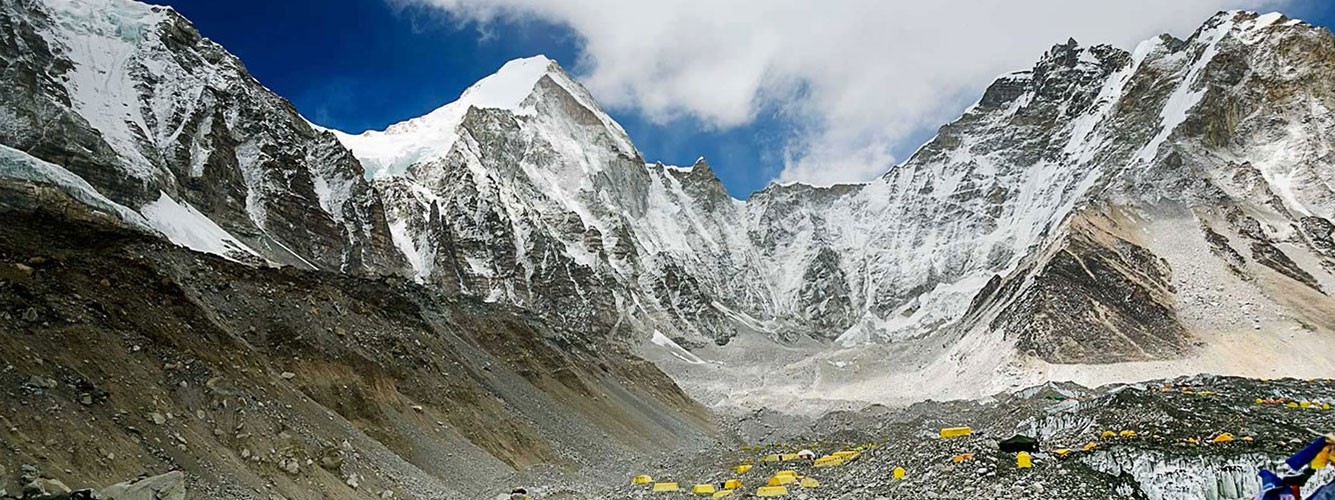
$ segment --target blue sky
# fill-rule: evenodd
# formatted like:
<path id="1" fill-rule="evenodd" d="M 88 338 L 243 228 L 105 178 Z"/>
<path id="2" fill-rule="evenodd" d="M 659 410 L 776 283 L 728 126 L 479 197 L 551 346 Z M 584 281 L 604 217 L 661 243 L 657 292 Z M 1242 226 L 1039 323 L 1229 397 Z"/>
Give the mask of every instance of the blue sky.
<path id="1" fill-rule="evenodd" d="M 544 54 L 570 67 L 577 58 L 578 39 L 567 29 L 538 21 L 494 23 L 481 30 L 428 8 L 392 6 L 383 0 L 157 0 L 174 7 L 194 23 L 199 31 L 237 55 L 263 84 L 293 102 L 300 112 L 319 124 L 353 132 L 383 127 L 427 112 L 458 97 L 462 91 L 512 58 Z M 683 118 L 660 125 L 632 111 L 611 110 L 649 161 L 689 165 L 702 155 L 713 164 L 732 195 L 743 198 L 766 185 L 779 171 L 785 125 L 771 113 L 749 125 L 724 129 L 702 126 L 698 120 Z"/>
<path id="2" fill-rule="evenodd" d="M 402 0 L 392 4 L 384 0 L 153 0 L 171 5 L 191 20 L 202 33 L 238 55 L 257 79 L 291 101 L 305 116 L 318 123 L 351 132 L 380 128 L 424 113 L 456 98 L 461 91 L 512 58 L 543 54 L 557 60 L 578 76 L 588 73 L 588 58 L 580 59 L 588 33 L 578 33 L 569 21 L 545 22 L 542 16 L 501 16 L 484 24 L 462 21 L 440 9 Z M 792 112 L 780 105 L 757 105 L 743 120 L 716 120 L 684 112 L 665 117 L 634 106 L 612 107 L 609 111 L 624 126 L 647 160 L 687 165 L 700 156 L 706 156 L 731 194 L 742 199 L 782 175 L 786 151 L 801 129 Z M 932 134 L 935 127 L 974 100 L 988 80 L 983 77 L 939 98 L 933 112 L 898 128 L 887 148 L 890 158 L 901 158 Z M 1291 2 L 1281 10 L 1322 26 L 1335 19 L 1335 10 L 1324 2 Z M 1024 48 L 1014 61 L 1034 61 L 1040 53 Z M 882 159 L 872 171 L 888 168 L 892 159 Z M 1193 26 L 1204 18 L 1192 12 L 1194 23 L 1173 25 Z M 1052 43 L 1066 39 L 1053 36 Z"/>

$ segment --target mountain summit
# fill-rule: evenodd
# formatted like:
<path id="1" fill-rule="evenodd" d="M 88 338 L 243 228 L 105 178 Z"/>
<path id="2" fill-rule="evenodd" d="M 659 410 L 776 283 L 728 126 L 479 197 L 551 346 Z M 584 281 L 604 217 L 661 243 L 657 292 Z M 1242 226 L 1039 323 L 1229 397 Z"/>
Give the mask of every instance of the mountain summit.
<path id="1" fill-rule="evenodd" d="M 116 0 L 67 1 L 6 11 L 16 27 L 5 38 L 6 56 L 22 77 L 0 101 L 6 120 L 0 136 L 22 175 L 87 195 L 178 243 L 247 263 L 287 265 L 359 275 L 401 274 L 435 290 L 521 307 L 591 341 L 637 345 L 703 399 L 728 400 L 718 378 L 758 395 L 793 387 L 855 401 L 919 397 L 925 393 L 972 396 L 1054 377 L 1117 377 L 1118 370 L 1068 370 L 1069 366 L 1156 362 L 1157 375 L 1204 370 L 1254 375 L 1273 367 L 1230 359 L 1223 346 L 1250 343 L 1277 357 L 1328 350 L 1325 341 L 1300 345 L 1295 339 L 1333 330 L 1332 173 L 1324 139 L 1332 133 L 1324 109 L 1333 97 L 1319 81 L 1335 67 L 1329 32 L 1278 14 L 1220 12 L 1184 41 L 1164 34 L 1127 51 L 1109 46 L 1055 45 L 1032 68 L 1003 75 L 967 110 L 904 162 L 868 184 L 828 186 L 774 185 L 742 201 L 729 198 L 706 161 L 687 168 L 645 162 L 624 131 L 581 85 L 543 55 L 511 61 L 449 103 L 418 118 L 356 135 L 309 126 L 290 105 L 255 82 L 236 59 L 198 34 L 174 11 Z M 868 384 L 891 378 L 920 381 L 901 395 L 884 396 L 833 385 L 851 379 Z M 720 364 L 678 364 L 678 347 Z M 746 349 L 786 353 L 753 367 Z M 777 366 L 795 372 L 779 386 L 763 374 Z"/>
<path id="2" fill-rule="evenodd" d="M 568 76 L 558 64 L 542 55 L 508 61 L 495 73 L 484 78 L 465 90 L 459 99 L 420 117 L 391 125 L 383 131 L 367 131 L 356 135 L 334 131 L 339 140 L 357 155 L 364 167 L 368 178 L 400 175 L 411 165 L 428 158 L 442 156 L 448 153 L 458 137 L 457 130 L 461 125 L 467 112 L 472 108 L 505 110 L 517 116 L 531 116 L 536 110 L 535 98 L 544 79 L 576 97 L 579 103 L 598 115 L 608 126 L 616 126 L 585 91 Z M 629 139 L 624 142 L 629 152 Z"/>

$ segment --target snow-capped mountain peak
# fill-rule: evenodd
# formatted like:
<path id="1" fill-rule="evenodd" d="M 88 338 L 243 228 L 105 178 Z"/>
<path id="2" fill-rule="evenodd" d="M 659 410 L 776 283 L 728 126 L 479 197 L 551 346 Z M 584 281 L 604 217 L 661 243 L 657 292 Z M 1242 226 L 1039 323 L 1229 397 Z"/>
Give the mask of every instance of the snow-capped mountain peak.
<path id="1" fill-rule="evenodd" d="M 542 55 L 510 60 L 494 73 L 480 80 L 465 90 L 458 99 L 419 117 L 390 125 L 383 131 L 366 131 L 356 135 L 336 130 L 329 130 L 361 160 L 368 179 L 402 175 L 412 164 L 448 154 L 459 136 L 458 129 L 470 109 L 494 109 L 507 111 L 517 117 L 532 116 L 536 111 L 535 93 L 545 77 L 575 98 L 579 103 L 593 112 L 608 126 L 620 132 L 620 127 L 598 107 L 595 101 L 554 61 Z"/>

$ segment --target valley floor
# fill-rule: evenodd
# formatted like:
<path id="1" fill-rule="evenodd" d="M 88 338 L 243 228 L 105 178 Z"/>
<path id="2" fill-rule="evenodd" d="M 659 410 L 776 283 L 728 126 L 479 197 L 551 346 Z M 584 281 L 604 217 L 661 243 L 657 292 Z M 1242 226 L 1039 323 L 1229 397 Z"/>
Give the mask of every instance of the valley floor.
<path id="1" fill-rule="evenodd" d="M 1335 373 L 1335 339 L 1320 333 L 1298 329 L 1279 332 L 1246 328 L 1234 332 L 1213 334 L 1200 338 L 1201 350 L 1185 359 L 1107 364 L 1055 364 L 1017 355 L 1013 347 L 997 336 L 974 336 L 944 349 L 941 345 L 954 340 L 931 337 L 887 345 L 871 345 L 839 350 L 814 342 L 783 345 L 760 334 L 744 334 L 725 346 L 709 346 L 692 351 L 700 360 L 685 363 L 671 356 L 671 352 L 654 345 L 643 346 L 640 354 L 663 368 L 693 397 L 725 414 L 742 414 L 766 408 L 810 417 L 830 411 L 859 409 L 871 403 L 900 408 L 924 400 L 976 399 L 1049 382 L 1070 382 L 1089 387 L 1207 373 L 1257 378 L 1272 377 L 1316 378 Z"/>
<path id="2" fill-rule="evenodd" d="M 735 430 L 744 436 L 749 446 L 692 455 L 642 470 L 659 482 L 676 482 L 686 490 L 700 483 L 717 485 L 734 478 L 743 482 L 733 497 L 751 497 L 780 471 L 789 470 L 815 480 L 816 486 L 787 485 L 789 497 L 815 499 L 945 498 L 1196 499 L 1229 500 L 1251 498 L 1259 487 L 1257 469 L 1272 468 L 1317 436 L 1311 431 L 1335 429 L 1335 383 L 1328 379 L 1310 380 L 1289 379 L 1265 381 L 1231 377 L 1198 376 L 1133 385 L 1087 389 L 1071 384 L 1049 384 L 983 401 L 925 402 L 898 409 L 875 406 L 855 412 L 838 412 L 815 418 L 796 417 L 766 410 L 743 416 Z M 811 461 L 767 462 L 765 456 L 795 452 L 808 448 L 820 456 L 848 449 L 861 452 L 855 460 L 836 467 L 814 467 Z M 1019 434 L 1038 438 L 1038 451 L 1032 454 L 1032 469 L 1019 469 L 1016 454 L 999 451 L 996 442 Z M 631 485 L 627 476 L 625 484 L 606 493 L 608 498 L 670 498 L 650 491 L 653 485 Z M 971 426 L 973 435 L 945 440 L 937 436 L 941 427 Z M 1312 480 L 1315 485 L 1333 479 L 1328 468 Z M 732 468 L 744 462 L 754 467 L 738 474 Z M 893 477 L 896 466 L 906 470 L 902 481 Z"/>

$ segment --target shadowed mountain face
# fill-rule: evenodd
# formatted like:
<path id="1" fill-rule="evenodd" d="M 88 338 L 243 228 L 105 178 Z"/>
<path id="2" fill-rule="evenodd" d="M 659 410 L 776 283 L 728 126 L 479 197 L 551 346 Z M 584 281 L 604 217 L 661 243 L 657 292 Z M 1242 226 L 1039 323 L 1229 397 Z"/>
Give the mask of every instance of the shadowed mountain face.
<path id="1" fill-rule="evenodd" d="M 240 63 L 171 10 L 122 0 L 20 1 L 0 5 L 0 52 L 12 91 L 0 94 L 0 173 L 23 182 L 58 187 L 81 202 L 175 243 L 249 265 L 281 265 L 361 277 L 400 276 L 436 293 L 513 306 L 541 318 L 558 334 L 588 345 L 637 345 L 664 352 L 725 346 L 752 333 L 774 342 L 907 347 L 894 367 L 924 376 L 945 365 L 962 380 L 993 376 L 1000 365 L 1022 364 L 1023 380 L 1049 377 L 1045 366 L 1187 359 L 1215 346 L 1271 341 L 1276 357 L 1298 350 L 1294 335 L 1330 336 L 1335 282 L 1335 170 L 1328 150 L 1335 41 L 1328 31 L 1275 14 L 1220 12 L 1184 41 L 1163 35 L 1128 51 L 1108 46 L 1056 45 L 1030 69 L 1001 76 L 960 119 L 946 125 L 910 159 L 867 184 L 824 187 L 774 185 L 742 201 L 729 198 L 706 161 L 687 167 L 646 164 L 620 126 L 554 62 L 540 56 L 513 61 L 428 115 L 357 136 L 314 126 L 248 75 Z M 679 380 L 697 364 L 687 365 L 664 365 Z"/>

